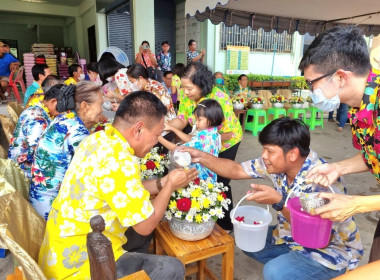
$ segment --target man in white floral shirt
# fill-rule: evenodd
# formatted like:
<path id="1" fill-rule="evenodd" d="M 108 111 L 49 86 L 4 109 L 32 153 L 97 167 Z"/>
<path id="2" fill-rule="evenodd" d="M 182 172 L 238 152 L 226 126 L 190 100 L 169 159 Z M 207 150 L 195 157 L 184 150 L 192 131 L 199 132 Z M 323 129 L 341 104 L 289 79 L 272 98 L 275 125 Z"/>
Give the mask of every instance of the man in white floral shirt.
<path id="1" fill-rule="evenodd" d="M 189 148 L 181 148 L 191 153 L 194 162 L 198 162 L 211 170 L 224 177 L 233 179 L 268 178 L 272 181 L 274 187 L 256 184 L 251 184 L 252 194 L 246 199 L 265 204 L 271 204 L 274 209 L 278 211 L 277 219 L 278 223 L 275 227 L 269 227 L 266 244 L 264 249 L 256 253 L 244 252 L 249 256 L 264 264 L 263 274 L 265 280 L 296 279 L 330 279 L 342 274 L 349 270 L 356 268 L 363 252 L 360 236 L 353 218 L 349 218 L 343 222 L 335 222 L 332 229 L 330 242 L 325 248 L 317 249 L 311 249 L 303 247 L 294 241 L 291 232 L 290 215 L 289 211 L 284 205 L 285 199 L 292 189 L 297 196 L 301 193 L 320 192 L 326 191 L 326 188 L 314 185 L 310 185 L 305 182 L 305 177 L 308 171 L 317 165 L 324 163 L 323 159 L 318 158 L 317 154 L 309 148 L 310 142 L 310 132 L 304 123 L 297 119 L 281 118 L 273 121 L 263 129 L 259 136 L 259 141 L 263 148 L 261 157 L 239 164 L 227 159 L 216 158 L 211 155 Z M 346 193 L 343 178 L 340 178 L 332 187 L 336 193 Z"/>
<path id="2" fill-rule="evenodd" d="M 188 170 L 176 169 L 163 178 L 142 183 L 140 176 L 140 169 L 137 157 L 143 158 L 157 142 L 158 137 L 164 129 L 164 120 L 167 110 L 160 100 L 150 93 L 140 91 L 128 95 L 121 103 L 117 111 L 113 125 L 86 138 L 77 149 L 63 181 L 58 195 L 54 201 L 50 212 L 38 262 L 48 279 L 91 279 L 86 244 L 86 236 L 91 231 L 89 221 L 94 215 L 101 215 L 106 222 L 104 235 L 111 240 L 116 263 L 117 279 L 144 269 L 152 279 L 184 279 L 184 267 L 180 261 L 172 257 L 126 252 L 121 246 L 128 241 L 125 235 L 126 229 L 133 228 L 136 234 L 144 236 L 151 234 L 164 215 L 171 193 L 187 184 L 198 176 L 195 169 Z M 150 194 L 157 194 L 156 198 L 150 202 Z"/>

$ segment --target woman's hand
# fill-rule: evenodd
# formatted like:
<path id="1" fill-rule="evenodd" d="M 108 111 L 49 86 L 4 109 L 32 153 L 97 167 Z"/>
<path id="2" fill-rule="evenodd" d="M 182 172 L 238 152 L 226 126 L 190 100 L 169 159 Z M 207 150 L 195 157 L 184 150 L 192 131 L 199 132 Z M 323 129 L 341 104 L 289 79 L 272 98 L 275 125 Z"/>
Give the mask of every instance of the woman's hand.
<path id="1" fill-rule="evenodd" d="M 330 164 L 325 164 L 319 165 L 310 170 L 306 177 L 306 182 L 310 183 L 311 182 L 315 184 L 320 185 L 324 187 L 327 187 L 336 182 L 336 181 L 341 175 L 338 168 L 337 164 L 334 163 Z"/>
<path id="2" fill-rule="evenodd" d="M 280 202 L 282 198 L 282 195 L 276 191 L 273 187 L 266 185 L 255 184 L 251 184 L 251 186 L 252 190 L 248 191 L 247 194 L 251 193 L 252 195 L 248 196 L 247 199 L 249 201 L 254 201 L 261 204 L 267 204 L 272 205 L 272 204 Z"/>
<path id="3" fill-rule="evenodd" d="M 355 214 L 359 212 L 359 206 L 357 202 L 357 196 L 346 195 L 330 193 L 325 192 L 321 192 L 318 197 L 329 199 L 330 201 L 329 203 L 322 207 L 315 209 L 312 214 L 321 216 L 321 218 L 328 219 L 334 221 L 343 221 L 347 219 Z"/>

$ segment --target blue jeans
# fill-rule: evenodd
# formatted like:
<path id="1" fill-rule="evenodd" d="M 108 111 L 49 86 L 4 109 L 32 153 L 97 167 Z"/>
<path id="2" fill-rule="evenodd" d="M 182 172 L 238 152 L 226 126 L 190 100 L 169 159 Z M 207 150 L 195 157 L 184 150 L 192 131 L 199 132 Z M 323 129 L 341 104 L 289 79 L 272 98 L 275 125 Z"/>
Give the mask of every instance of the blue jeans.
<path id="1" fill-rule="evenodd" d="M 337 113 L 336 118 L 338 122 L 339 120 L 339 127 L 341 127 L 343 128 L 348 119 L 348 105 L 343 103 L 340 103 L 340 105 L 338 109 L 337 108 Z M 328 117 L 329 120 L 334 118 L 333 117 L 334 111 L 330 111 Z"/>
<path id="2" fill-rule="evenodd" d="M 304 280 L 311 279 L 326 280 L 331 279 L 345 273 L 346 269 L 338 270 L 332 270 L 296 251 L 293 251 L 285 244 L 278 245 L 272 244 L 272 235 L 273 227 L 269 227 L 265 248 L 258 252 L 243 252 L 250 257 L 264 264 L 263 273 L 263 278 L 266 280 Z"/>

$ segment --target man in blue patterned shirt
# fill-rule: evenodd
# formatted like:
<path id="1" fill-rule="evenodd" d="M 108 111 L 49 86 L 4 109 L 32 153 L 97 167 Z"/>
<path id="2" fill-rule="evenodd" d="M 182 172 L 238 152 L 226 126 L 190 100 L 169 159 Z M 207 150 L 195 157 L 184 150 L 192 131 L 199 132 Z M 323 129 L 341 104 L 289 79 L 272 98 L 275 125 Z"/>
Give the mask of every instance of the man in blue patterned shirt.
<path id="1" fill-rule="evenodd" d="M 273 121 L 263 129 L 259 136 L 259 141 L 263 148 L 261 157 L 238 164 L 230 160 L 219 158 L 188 148 L 181 148 L 191 153 L 194 162 L 198 162 L 223 177 L 234 179 L 268 178 L 273 182 L 273 187 L 265 185 L 251 184 L 252 195 L 247 198 L 263 204 L 271 204 L 277 212 L 277 225 L 269 228 L 266 244 L 264 249 L 256 253 L 244 252 L 249 256 L 264 264 L 263 274 L 265 279 L 331 279 L 344 273 L 348 270 L 356 268 L 363 252 L 360 236 L 353 217 L 341 222 L 333 223 L 330 242 L 327 247 L 320 249 L 312 249 L 303 247 L 294 241 L 291 234 L 290 213 L 284 205 L 285 199 L 292 189 L 297 197 L 301 193 L 320 192 L 327 191 L 323 187 L 307 184 L 305 178 L 308 171 L 317 165 L 325 163 L 323 159 L 318 158 L 317 154 L 309 148 L 310 142 L 310 132 L 303 122 L 297 119 L 281 118 Z M 336 193 L 346 194 L 343 178 L 339 179 L 332 187 Z"/>

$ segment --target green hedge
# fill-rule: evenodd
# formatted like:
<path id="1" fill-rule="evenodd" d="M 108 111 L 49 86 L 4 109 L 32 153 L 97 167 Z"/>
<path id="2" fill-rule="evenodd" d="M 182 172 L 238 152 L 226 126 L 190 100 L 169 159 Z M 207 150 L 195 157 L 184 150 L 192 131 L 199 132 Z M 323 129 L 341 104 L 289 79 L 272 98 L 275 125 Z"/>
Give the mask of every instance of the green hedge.
<path id="1" fill-rule="evenodd" d="M 308 88 L 304 78 L 304 77 L 299 76 L 289 77 L 278 76 L 262 75 L 248 74 L 247 76 L 249 81 L 291 81 L 291 88 L 304 89 Z M 233 90 L 238 86 L 238 82 L 237 80 L 240 75 L 234 74 L 226 74 L 225 76 L 224 74 L 225 83 L 227 86 L 229 90 Z"/>

